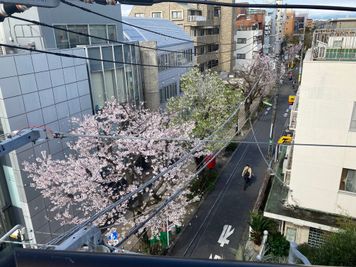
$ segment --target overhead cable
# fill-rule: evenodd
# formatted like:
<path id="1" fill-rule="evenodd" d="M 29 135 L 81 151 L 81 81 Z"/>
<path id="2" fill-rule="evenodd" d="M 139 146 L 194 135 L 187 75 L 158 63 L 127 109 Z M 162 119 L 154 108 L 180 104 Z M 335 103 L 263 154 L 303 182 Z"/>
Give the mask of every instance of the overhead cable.
<path id="1" fill-rule="evenodd" d="M 79 225 L 75 226 L 68 234 L 61 237 L 56 238 L 48 243 L 50 244 L 57 243 L 73 234 L 84 227 L 93 222 L 102 216 L 109 211 L 131 199 L 134 195 L 139 193 L 159 179 L 172 170 L 177 166 L 182 163 L 194 156 L 194 154 L 207 142 L 199 141 L 201 142 L 192 149 L 185 155 L 171 165 L 165 170 L 154 176 L 145 182 L 141 185 L 135 190 L 123 196 L 119 199 L 108 206 L 102 209 L 93 215 L 84 222 Z M 209 135 L 208 139 L 212 138 L 213 136 L 226 126 L 226 124 L 230 122 L 232 118 L 234 118 L 241 107 L 248 97 L 252 94 L 265 71 L 265 68 L 261 73 L 260 77 L 258 79 L 255 83 L 251 90 L 244 100 L 240 102 L 234 112 L 211 134 Z"/>

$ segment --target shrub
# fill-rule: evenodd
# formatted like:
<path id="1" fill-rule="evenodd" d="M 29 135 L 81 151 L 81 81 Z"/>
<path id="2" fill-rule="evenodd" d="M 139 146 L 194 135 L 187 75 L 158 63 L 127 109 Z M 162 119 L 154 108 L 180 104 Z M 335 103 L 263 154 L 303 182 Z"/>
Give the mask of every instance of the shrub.
<path id="1" fill-rule="evenodd" d="M 263 215 L 259 213 L 254 212 L 250 214 L 250 220 L 249 224 L 252 229 L 251 235 L 251 239 L 256 245 L 260 245 L 262 241 L 263 235 L 263 231 L 266 230 L 271 234 L 277 232 L 277 224 L 272 220 L 263 216 Z"/>
<path id="2" fill-rule="evenodd" d="M 230 144 L 226 146 L 225 151 L 227 152 L 231 152 L 235 151 L 236 147 L 237 149 L 238 144 L 233 142 L 230 142 L 232 143 L 228 143 Z"/>
<path id="3" fill-rule="evenodd" d="M 270 253 L 274 255 L 275 256 L 284 257 L 282 256 L 287 256 L 289 251 L 289 247 L 290 247 L 289 243 L 281 233 L 277 232 L 268 236 L 267 242 L 269 250 L 268 249 L 268 253 Z"/>

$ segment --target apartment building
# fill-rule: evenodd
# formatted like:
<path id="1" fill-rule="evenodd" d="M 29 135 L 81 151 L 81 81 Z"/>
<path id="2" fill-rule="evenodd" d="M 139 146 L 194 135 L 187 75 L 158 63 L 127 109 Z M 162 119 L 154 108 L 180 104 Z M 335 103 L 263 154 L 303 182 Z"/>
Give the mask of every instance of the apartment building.
<path id="1" fill-rule="evenodd" d="M 139 41 L 142 46 L 147 46 L 147 40 L 154 43 L 154 48 L 161 49 L 157 50 L 145 51 L 150 54 L 149 59 L 143 56 L 143 60 L 154 60 L 146 63 L 158 64 L 160 68 L 146 68 L 150 75 L 144 75 L 144 84 L 151 84 L 155 83 L 156 85 L 151 87 L 150 94 L 144 97 L 150 106 L 159 106 L 164 109 L 166 103 L 169 98 L 176 96 L 180 94 L 180 77 L 184 74 L 192 67 L 194 56 L 193 52 L 194 48 L 191 38 L 183 29 L 170 21 L 164 19 L 131 17 L 124 17 L 123 20 L 129 24 L 123 26 L 124 38 L 129 41 Z M 135 27 L 130 25 L 134 25 L 141 27 L 146 27 L 150 29 L 161 33 L 179 36 L 186 41 L 168 38 Z M 163 49 L 168 51 L 163 51 Z"/>
<path id="2" fill-rule="evenodd" d="M 304 60 L 302 80 L 298 92 L 296 100 L 292 108 L 289 128 L 294 132 L 294 142 L 302 144 L 322 144 L 331 146 L 296 146 L 282 149 L 279 163 L 280 167 L 276 172 L 279 179 L 274 179 L 264 212 L 266 216 L 280 221 L 281 228 L 288 240 L 295 241 L 300 244 L 305 242 L 318 247 L 323 240 L 323 232 L 337 230 L 340 219 L 346 217 L 356 218 L 356 149 L 348 147 L 332 147 L 332 145 L 356 145 L 356 92 L 353 87 L 356 82 L 355 70 L 356 66 L 356 29 L 340 30 L 315 30 L 312 48 L 307 52 Z"/>
<path id="3" fill-rule="evenodd" d="M 184 29 L 192 38 L 194 45 L 194 51 L 195 55 L 194 64 L 199 67 L 201 71 L 211 69 L 220 71 L 230 72 L 235 63 L 231 61 L 234 48 L 233 42 L 234 36 L 234 31 L 235 9 L 221 7 L 217 6 L 193 4 L 169 3 L 161 3 L 150 6 L 134 6 L 128 16 L 135 17 L 144 17 L 166 19 L 173 22 Z M 230 0 L 225 0 L 228 2 L 234 2 Z"/>
<path id="4" fill-rule="evenodd" d="M 327 24 L 328 27 L 334 29 L 340 29 L 338 28 L 345 29 L 356 28 L 356 18 L 339 18 L 341 19 L 336 19 L 330 20 Z"/>
<path id="5" fill-rule="evenodd" d="M 295 26 L 295 22 L 296 18 L 295 13 L 293 10 L 287 10 L 286 13 L 284 28 L 284 34 L 285 36 L 290 38 L 293 37 L 294 33 Z"/>
<path id="6" fill-rule="evenodd" d="M 272 53 L 273 53 L 273 46 L 272 44 L 274 39 L 273 36 L 275 20 L 273 11 L 266 14 L 265 19 L 264 33 L 263 44 L 263 54 L 268 55 Z"/>
<path id="7" fill-rule="evenodd" d="M 236 59 L 234 69 L 236 70 L 251 63 L 256 55 L 263 53 L 263 44 L 265 25 L 265 11 L 258 11 L 250 9 L 242 8 L 238 8 L 238 15 L 236 19 L 236 34 L 235 32 L 236 51 L 233 53 Z"/>
<path id="8" fill-rule="evenodd" d="M 275 24 L 275 31 L 272 33 L 275 35 L 274 38 L 274 51 L 276 55 L 280 54 L 281 52 L 281 46 L 284 39 L 285 33 L 284 34 L 285 16 L 285 10 L 280 8 L 277 8 L 275 12 L 276 23 Z M 275 3 L 279 5 L 283 4 L 283 0 L 276 0 Z"/>

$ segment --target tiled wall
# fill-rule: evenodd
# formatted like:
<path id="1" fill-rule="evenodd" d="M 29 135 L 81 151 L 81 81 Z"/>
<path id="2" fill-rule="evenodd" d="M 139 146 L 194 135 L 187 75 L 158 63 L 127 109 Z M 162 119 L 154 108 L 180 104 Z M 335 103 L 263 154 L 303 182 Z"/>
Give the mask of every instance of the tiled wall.
<path id="1" fill-rule="evenodd" d="M 92 110 L 86 60 L 61 57 L 36 53 L 27 53 L 14 55 L 0 56 L 0 119 L 5 133 L 33 126 L 44 125 L 52 130 L 66 132 L 71 129 L 70 117 L 80 117 L 85 114 L 91 114 Z M 49 141 L 36 144 L 30 144 L 23 147 L 2 160 L 1 164 L 12 167 L 13 175 L 7 175 L 6 181 L 17 189 L 12 188 L 18 195 L 24 218 L 24 222 L 28 228 L 33 230 L 34 237 L 31 233 L 30 238 L 34 238 L 39 243 L 46 242 L 55 236 L 47 233 L 61 233 L 68 229 L 51 220 L 52 215 L 47 212 L 48 201 L 43 199 L 38 191 L 29 186 L 30 181 L 22 171 L 21 163 L 25 160 L 29 161 L 40 155 L 41 150 L 46 150 L 56 158 L 60 158 L 64 156 L 65 143 L 57 140 L 49 140 Z M 84 49 L 78 48 L 60 51 L 63 53 L 85 56 Z"/>

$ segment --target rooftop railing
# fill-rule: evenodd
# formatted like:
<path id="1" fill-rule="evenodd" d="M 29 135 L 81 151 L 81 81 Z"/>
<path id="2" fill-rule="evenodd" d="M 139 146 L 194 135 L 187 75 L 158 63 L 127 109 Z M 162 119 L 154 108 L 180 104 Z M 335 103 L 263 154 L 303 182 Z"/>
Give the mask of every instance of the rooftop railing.
<path id="1" fill-rule="evenodd" d="M 312 52 L 312 60 L 338 61 L 356 61 L 356 29 L 322 29 L 320 30 L 316 30 L 313 35 Z"/>

